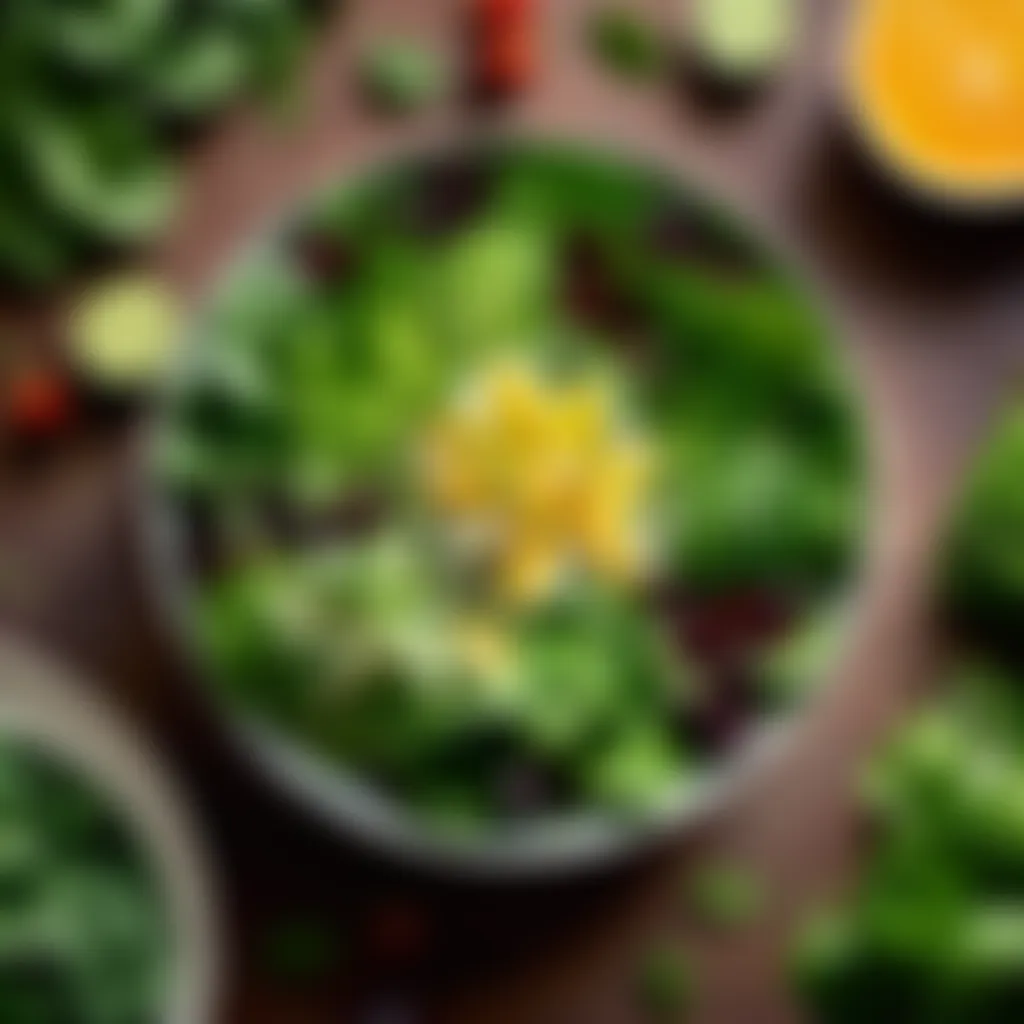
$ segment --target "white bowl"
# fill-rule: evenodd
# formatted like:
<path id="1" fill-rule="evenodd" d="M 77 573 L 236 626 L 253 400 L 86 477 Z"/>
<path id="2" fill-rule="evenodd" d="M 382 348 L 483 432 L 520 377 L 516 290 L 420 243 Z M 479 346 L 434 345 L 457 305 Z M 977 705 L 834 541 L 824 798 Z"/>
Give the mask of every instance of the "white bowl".
<path id="1" fill-rule="evenodd" d="M 220 944 L 210 872 L 195 828 L 180 796 L 154 754 L 122 718 L 59 667 L 5 637 L 0 637 L 0 737 L 23 737 L 86 780 L 123 818 L 136 834 L 161 891 L 169 920 L 172 949 L 171 982 L 160 1024 L 211 1024 L 216 1019 Z"/>
<path id="2" fill-rule="evenodd" d="M 235 749 L 281 792 L 346 839 L 404 865 L 450 877 L 504 881 L 546 879 L 583 873 L 617 864 L 677 834 L 696 828 L 731 803 L 735 795 L 767 772 L 787 747 L 804 709 L 763 718 L 736 751 L 707 767 L 696 780 L 683 780 L 659 807 L 622 819 L 583 810 L 556 814 L 525 826 L 496 826 L 478 835 L 456 837 L 436 832 L 380 793 L 355 770 L 329 761 L 297 740 L 240 711 L 217 693 L 197 648 L 190 617 L 187 560 L 180 520 L 163 496 L 154 453 L 161 425 L 159 416 L 139 452 L 137 527 L 143 570 L 169 640 L 187 662 L 210 711 L 224 723 Z M 807 301 L 831 329 L 836 325 L 809 271 L 767 226 L 708 191 L 654 155 L 632 158 L 584 140 L 514 135 L 405 151 L 387 160 L 332 174 L 325 189 L 328 193 L 386 166 L 442 161 L 465 154 L 529 147 L 581 153 L 599 161 L 646 167 L 653 176 L 696 207 L 714 209 L 759 242 L 765 259 L 805 284 Z M 296 203 L 291 205 L 244 246 L 210 290 L 211 297 L 245 267 L 248 258 L 275 242 L 295 219 Z M 842 594 L 844 624 L 835 662 L 841 662 L 861 604 L 862 579 L 858 569 Z M 859 550 L 865 555 L 876 516 L 873 481 L 867 481 Z M 868 473 L 873 465 L 862 395 L 855 385 L 850 390 L 851 408 L 865 442 Z M 194 339 L 190 336 L 164 382 L 168 393 L 189 364 Z M 859 376 L 839 344 L 833 354 L 857 385 Z M 309 195 L 297 207 L 309 208 Z"/>

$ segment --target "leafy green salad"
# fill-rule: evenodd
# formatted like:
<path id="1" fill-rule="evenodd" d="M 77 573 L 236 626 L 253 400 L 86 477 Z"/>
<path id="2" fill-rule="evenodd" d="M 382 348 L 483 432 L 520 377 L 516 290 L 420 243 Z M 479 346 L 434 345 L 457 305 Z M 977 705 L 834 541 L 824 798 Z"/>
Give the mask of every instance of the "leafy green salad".
<path id="1" fill-rule="evenodd" d="M 1019 675 L 976 665 L 956 672 L 946 698 L 906 728 L 867 775 L 865 801 L 880 834 L 848 908 L 815 921 L 802 941 L 798 964 L 801 987 L 818 1020 L 830 1024 L 859 1024 L 868 1018 L 884 1024 L 997 1024 L 1018 1018 L 1024 1009 L 1024 783 L 1024 702 Z"/>
<path id="2" fill-rule="evenodd" d="M 17 282 L 44 283 L 69 270 L 96 246 L 121 245 L 147 239 L 165 225 L 177 193 L 176 141 L 247 88 L 281 83 L 304 39 L 312 0 L 6 0 L 0 7 L 0 276 Z"/>
<path id="3" fill-rule="evenodd" d="M 1024 1014 L 1024 667 L 1018 624 L 1024 615 L 1024 575 L 1021 571 L 1024 501 L 1019 465 L 1024 457 L 1024 416 L 1018 402 L 997 428 L 977 464 L 953 529 L 947 561 L 943 611 L 955 642 L 954 666 L 940 699 L 901 730 L 888 751 L 872 765 L 865 779 L 865 803 L 878 833 L 865 872 L 847 908 L 817 922 L 804 940 L 799 960 L 802 988 L 819 1021 L 829 1024 L 857 1024 L 870 1019 L 882 1024 L 1003 1024 Z"/>
<path id="4" fill-rule="evenodd" d="M 856 566 L 863 513 L 863 451 L 848 381 L 813 306 L 797 283 L 721 212 L 656 173 L 569 148 L 521 143 L 410 161 L 327 192 L 240 264 L 205 315 L 173 384 L 159 433 L 160 488 L 179 530 L 189 620 L 210 679 L 238 708 L 438 827 L 461 829 L 569 813 L 640 814 L 677 797 L 760 720 L 820 675 L 838 631 L 840 604 Z"/>
<path id="5" fill-rule="evenodd" d="M 114 809 L 69 767 L 24 739 L 0 735 L 0 1019 L 6 1024 L 153 1024 L 165 1018 L 169 954 L 166 909 L 135 836 Z"/>

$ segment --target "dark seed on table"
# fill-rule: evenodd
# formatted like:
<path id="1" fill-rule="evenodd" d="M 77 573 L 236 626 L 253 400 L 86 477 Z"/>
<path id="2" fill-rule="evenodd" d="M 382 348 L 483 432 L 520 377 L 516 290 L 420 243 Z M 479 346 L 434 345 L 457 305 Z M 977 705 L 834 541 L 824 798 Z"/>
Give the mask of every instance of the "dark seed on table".
<path id="1" fill-rule="evenodd" d="M 295 259 L 308 279 L 318 284 L 342 284 L 351 277 L 354 272 L 356 264 L 355 254 L 348 243 L 330 234 L 313 231 L 299 234 L 292 242 L 292 249 Z"/>
<path id="2" fill-rule="evenodd" d="M 431 929 L 429 920 L 422 908 L 412 902 L 392 902 L 383 904 L 371 910 L 367 925 L 367 941 L 370 954 L 376 960 L 391 964 L 408 964 L 421 958 L 425 953 L 429 944 Z"/>
<path id="3" fill-rule="evenodd" d="M 424 1015 L 409 998 L 395 994 L 383 994 L 371 998 L 357 1008 L 352 1018 L 353 1024 L 421 1024 L 425 1019 Z"/>

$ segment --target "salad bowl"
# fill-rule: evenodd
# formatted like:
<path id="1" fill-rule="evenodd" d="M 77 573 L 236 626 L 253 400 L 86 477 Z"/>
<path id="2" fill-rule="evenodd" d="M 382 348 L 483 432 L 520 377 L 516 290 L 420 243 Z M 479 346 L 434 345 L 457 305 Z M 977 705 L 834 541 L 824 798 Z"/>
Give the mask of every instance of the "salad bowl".
<path id="1" fill-rule="evenodd" d="M 170 377 L 144 461 L 145 552 L 168 620 L 216 709 L 260 768 L 326 822 L 380 852 L 448 873 L 502 877 L 545 876 L 610 863 L 704 817 L 764 766 L 839 653 L 856 596 L 869 511 L 867 446 L 855 384 L 827 317 L 801 275 L 738 216 L 671 172 L 583 145 L 520 138 L 414 153 L 336 181 L 278 221 L 236 261 L 196 320 Z"/>

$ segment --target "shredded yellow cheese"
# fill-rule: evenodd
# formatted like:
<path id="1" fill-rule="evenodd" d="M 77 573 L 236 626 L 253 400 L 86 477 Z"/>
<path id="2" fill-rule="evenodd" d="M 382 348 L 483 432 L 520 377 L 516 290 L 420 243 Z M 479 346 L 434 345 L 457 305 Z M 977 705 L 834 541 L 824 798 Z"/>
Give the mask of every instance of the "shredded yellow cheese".
<path id="1" fill-rule="evenodd" d="M 504 359 L 484 369 L 442 412 L 427 432 L 423 461 L 426 495 L 444 523 L 487 556 L 499 594 L 518 602 L 533 602 L 549 596 L 570 571 L 586 571 L 618 582 L 636 579 L 645 567 L 644 529 L 654 460 L 648 443 L 626 424 L 610 387 L 596 374 L 560 381 L 522 362 Z"/>

